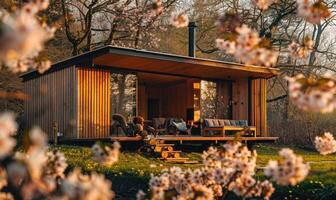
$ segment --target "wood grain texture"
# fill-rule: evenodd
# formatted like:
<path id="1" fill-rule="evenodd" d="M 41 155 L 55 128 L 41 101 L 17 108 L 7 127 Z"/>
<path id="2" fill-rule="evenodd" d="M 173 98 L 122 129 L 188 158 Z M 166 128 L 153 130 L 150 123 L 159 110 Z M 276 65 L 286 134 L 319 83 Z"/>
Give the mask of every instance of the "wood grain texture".
<path id="1" fill-rule="evenodd" d="M 41 76 L 38 78 L 29 80 L 24 82 L 24 92 L 30 97 L 24 103 L 24 118 L 28 126 L 28 127 L 39 126 L 47 135 L 51 141 L 53 138 L 53 124 L 57 123 L 59 132 L 63 133 L 65 138 L 74 138 L 76 135 L 76 118 L 75 111 L 72 106 L 75 99 L 73 89 L 75 85 L 75 67 L 73 66 L 53 73 Z"/>
<path id="2" fill-rule="evenodd" d="M 99 138 L 108 137 L 110 134 L 110 85 L 110 71 L 90 68 L 77 68 L 77 100 L 78 110 L 77 114 L 78 124 L 78 133 L 77 138 Z"/>
<path id="3" fill-rule="evenodd" d="M 249 100 L 248 93 L 248 79 L 238 79 L 234 81 L 233 80 L 232 89 L 232 98 L 233 102 L 232 107 L 232 119 L 239 120 L 248 120 L 248 98 Z"/>
<path id="4" fill-rule="evenodd" d="M 178 56 L 160 55 L 147 54 L 142 52 L 138 55 L 132 55 L 130 54 L 124 55 L 117 53 L 106 54 L 93 59 L 93 63 L 98 65 L 116 67 L 122 69 L 132 70 L 146 72 L 151 72 L 160 73 L 168 75 L 179 75 L 200 78 L 219 78 L 224 79 L 253 77 L 256 78 L 262 77 L 269 78 L 274 76 L 276 72 L 275 69 L 245 65 L 242 65 L 234 63 L 225 63 L 217 61 L 209 60 L 196 59 L 188 57 L 183 58 Z"/>
<path id="5" fill-rule="evenodd" d="M 256 79 L 250 81 L 251 86 L 250 89 L 251 87 L 250 95 L 251 93 L 250 102 L 250 119 L 251 125 L 255 126 L 257 129 L 257 136 L 268 136 L 267 121 L 266 95 L 267 81 L 266 79 Z"/>

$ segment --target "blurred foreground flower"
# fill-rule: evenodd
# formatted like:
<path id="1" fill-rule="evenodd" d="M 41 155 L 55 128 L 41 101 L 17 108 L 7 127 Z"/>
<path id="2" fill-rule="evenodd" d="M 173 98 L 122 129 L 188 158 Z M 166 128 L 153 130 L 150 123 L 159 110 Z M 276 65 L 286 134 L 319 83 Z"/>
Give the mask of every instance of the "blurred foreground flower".
<path id="1" fill-rule="evenodd" d="M 230 36 L 229 40 L 219 39 L 216 40 L 216 44 L 217 48 L 225 53 L 233 55 L 236 59 L 246 64 L 261 65 L 268 67 L 275 65 L 277 61 L 278 53 L 271 50 L 263 47 L 263 43 L 266 43 L 259 36 L 259 34 L 254 30 L 249 28 L 247 25 L 243 24 L 241 27 L 237 27 L 234 34 Z"/>
<path id="2" fill-rule="evenodd" d="M 301 156 L 296 156 L 292 150 L 287 148 L 283 148 L 279 153 L 281 160 L 279 161 L 270 160 L 267 165 L 265 169 L 265 175 L 271 178 L 278 184 L 281 185 L 295 185 L 304 180 L 307 175 L 308 175 L 309 171 L 310 168 L 308 164 L 303 163 L 303 160 Z"/>
<path id="3" fill-rule="evenodd" d="M 114 142 L 112 146 L 112 147 L 98 143 L 92 146 L 93 160 L 104 166 L 111 166 L 118 161 L 120 152 L 120 146 L 119 142 Z"/>
<path id="4" fill-rule="evenodd" d="M 313 50 L 313 40 L 309 37 L 305 37 L 302 43 L 303 44 L 299 44 L 293 41 L 289 46 L 288 48 L 290 52 L 293 57 L 302 58 L 303 58 L 307 57 L 309 53 Z"/>
<path id="5" fill-rule="evenodd" d="M 6 193 L 0 192 L 0 199 L 3 200 L 14 200 L 14 198 L 10 193 Z"/>
<path id="6" fill-rule="evenodd" d="M 152 13 L 150 13 L 154 16 L 160 15 L 163 11 L 163 7 L 162 2 L 161 0 L 153 0 L 152 4 L 151 5 L 151 9 L 150 9 Z"/>
<path id="7" fill-rule="evenodd" d="M 320 154 L 324 155 L 331 154 L 336 152 L 336 141 L 331 133 L 327 132 L 322 136 L 320 137 L 315 137 L 315 142 L 314 140 L 315 147 Z"/>
<path id="8" fill-rule="evenodd" d="M 17 128 L 17 124 L 15 121 L 15 115 L 12 113 L 6 112 L 8 113 L 4 113 L 0 114 L 0 159 L 2 159 L 4 157 L 9 155 L 12 151 L 16 144 L 16 142 L 14 138 L 11 137 L 16 134 Z"/>
<path id="9" fill-rule="evenodd" d="M 335 80 L 326 77 L 318 79 L 312 77 L 306 78 L 301 74 L 294 77 L 286 77 L 289 83 L 289 96 L 293 104 L 297 106 L 298 108 L 306 111 L 326 113 L 334 111 L 336 105 L 335 98 L 336 87 Z"/>
<path id="10" fill-rule="evenodd" d="M 255 3 L 253 4 L 256 4 L 259 9 L 264 10 L 268 9 L 269 6 L 274 3 L 275 0 L 251 0 Z"/>
<path id="11" fill-rule="evenodd" d="M 64 178 L 64 172 L 68 165 L 67 166 L 66 160 L 63 153 L 60 152 L 56 150 L 52 151 L 50 151 L 46 152 L 47 160 L 44 173 L 48 176 L 52 176 L 54 178 Z"/>
<path id="12" fill-rule="evenodd" d="M 298 14 L 301 17 L 305 19 L 309 22 L 313 24 L 318 24 L 323 20 L 331 16 L 331 13 L 329 9 L 323 0 L 318 0 L 313 3 L 309 0 L 297 0 Z"/>
<path id="13" fill-rule="evenodd" d="M 79 169 L 76 169 L 68 175 L 65 179 L 61 181 L 61 195 L 59 195 L 58 199 L 81 200 L 108 200 L 113 199 L 115 193 L 111 190 L 112 184 L 111 182 L 105 179 L 104 175 L 95 173 L 93 173 L 90 175 L 85 175 L 81 173 Z"/>
<path id="14" fill-rule="evenodd" d="M 239 14 L 236 13 L 232 11 L 229 11 L 224 14 L 220 16 L 217 20 L 215 24 L 220 32 L 225 33 L 231 33 L 236 31 L 236 28 L 241 26 L 242 25 L 242 21 L 239 15 Z"/>
<path id="15" fill-rule="evenodd" d="M 30 69 L 36 69 L 42 73 L 50 67 L 50 61 L 47 61 L 45 58 L 39 57 L 39 53 L 43 50 L 44 43 L 53 37 L 55 29 L 48 26 L 38 18 L 37 13 L 47 8 L 49 3 L 49 0 L 41 0 L 28 3 L 13 13 L 9 13 L 4 10 L 0 10 L 0 64 L 4 64 L 11 72 L 24 72 Z"/>
<path id="16" fill-rule="evenodd" d="M 110 200 L 115 196 L 111 188 L 111 182 L 105 179 L 104 175 L 93 173 L 90 175 L 85 175 L 81 174 L 79 169 L 76 169 L 67 176 L 63 175 L 67 165 L 64 154 L 56 150 L 52 151 L 48 151 L 46 134 L 39 127 L 33 127 L 27 134 L 24 141 L 25 151 L 13 153 L 12 150 L 16 142 L 11 136 L 15 134 L 17 129 L 17 125 L 13 114 L 8 113 L 0 114 L 0 154 L 0 200 L 22 199 L 25 200 L 36 199 L 85 200 L 83 199 L 98 200 Z M 10 145 L 3 145 L 2 141 L 10 141 L 14 143 Z M 114 144 L 115 148 L 119 150 L 119 144 Z M 1 192 L 8 191 L 9 193 Z"/>
<path id="17" fill-rule="evenodd" d="M 189 20 L 187 15 L 183 13 L 179 13 L 175 12 L 171 14 L 170 20 L 170 24 L 177 28 L 180 28 L 188 26 Z"/>
<path id="18" fill-rule="evenodd" d="M 169 171 L 157 176 L 152 176 L 149 184 L 151 193 L 149 199 L 209 199 L 224 198 L 227 190 L 232 191 L 237 195 L 242 197 L 243 199 L 253 197 L 262 197 L 268 200 L 274 191 L 272 184 L 266 180 L 266 181 L 261 182 L 254 179 L 256 164 L 256 151 L 251 152 L 239 142 L 231 142 L 226 144 L 225 144 L 223 149 L 219 149 L 211 147 L 209 150 L 203 153 L 203 161 L 204 167 L 193 170 L 182 170 L 181 168 L 175 167 L 170 168 Z M 139 199 L 145 199 L 144 195 L 141 191 L 138 195 Z"/>

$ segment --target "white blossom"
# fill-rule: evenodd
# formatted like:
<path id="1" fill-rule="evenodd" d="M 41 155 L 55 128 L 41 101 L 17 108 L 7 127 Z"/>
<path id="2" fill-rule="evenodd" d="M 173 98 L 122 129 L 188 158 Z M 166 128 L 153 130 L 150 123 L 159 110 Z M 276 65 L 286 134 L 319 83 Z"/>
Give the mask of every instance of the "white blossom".
<path id="1" fill-rule="evenodd" d="M 15 120 L 15 115 L 13 113 L 9 112 L 5 112 L 0 114 L 0 135 L 6 136 L 11 136 L 15 135 L 17 130 L 18 126 Z"/>
<path id="2" fill-rule="evenodd" d="M 321 21 L 330 17 L 331 13 L 329 9 L 325 3 L 321 0 L 316 1 L 306 0 L 297 0 L 298 15 L 303 18 L 307 20 L 309 22 L 313 24 L 319 24 Z M 311 3 L 314 2 L 316 3 Z"/>
<path id="3" fill-rule="evenodd" d="M 137 193 L 136 198 L 136 200 L 144 200 L 146 195 L 143 190 L 139 190 Z"/>
<path id="4" fill-rule="evenodd" d="M 46 152 L 47 160 L 46 166 L 45 167 L 44 172 L 47 176 L 51 176 L 55 178 L 63 178 L 64 176 L 64 172 L 68 165 L 67 166 L 66 160 L 63 153 L 60 152 L 56 150 L 52 151 L 50 151 Z"/>
<path id="5" fill-rule="evenodd" d="M 274 3 L 275 0 L 252 0 L 254 4 L 255 4 L 257 5 L 259 9 L 264 10 L 268 9 L 270 5 Z"/>
<path id="6" fill-rule="evenodd" d="M 113 147 L 106 146 L 108 145 L 97 144 L 97 143 L 94 145 L 92 147 L 93 160 L 104 166 L 111 166 L 118 161 L 120 152 L 120 145 L 118 142 L 114 142 L 112 146 Z"/>
<path id="7" fill-rule="evenodd" d="M 170 20 L 170 24 L 177 28 L 180 28 L 188 26 L 189 22 L 188 16 L 186 14 L 174 12 L 174 13 L 171 14 Z"/>
<path id="8" fill-rule="evenodd" d="M 315 147 L 320 154 L 324 155 L 331 154 L 336 152 L 336 141 L 332 134 L 328 132 L 325 132 L 323 136 L 319 137 L 315 137 L 315 142 L 314 140 Z"/>
<path id="9" fill-rule="evenodd" d="M 222 39 L 216 39 L 216 47 L 220 50 L 228 54 L 234 54 L 236 50 L 236 43 L 233 41 L 226 41 Z"/>
<path id="10" fill-rule="evenodd" d="M 9 13 L 4 10 L 0 10 L 0 25 L 1 29 L 0 40 L 0 63 L 3 63 L 10 70 L 14 72 L 24 72 L 31 68 L 37 69 L 41 72 L 46 70 L 50 66 L 50 62 L 46 61 L 40 61 L 36 62 L 35 60 L 44 47 L 44 43 L 53 37 L 55 29 L 48 26 L 44 23 L 40 21 L 36 15 L 40 11 L 45 9 L 50 2 L 45 0 L 41 0 L 28 3 L 13 13 Z"/>
<path id="11" fill-rule="evenodd" d="M 105 179 L 104 175 L 93 173 L 90 175 L 85 175 L 81 173 L 79 169 L 76 169 L 68 175 L 61 183 L 61 190 L 64 197 L 68 197 L 65 199 L 74 200 L 83 200 L 87 199 L 94 200 L 109 200 L 113 198 L 114 194 L 111 189 L 112 185 L 111 182 Z"/>
<path id="12" fill-rule="evenodd" d="M 277 184 L 282 185 L 295 185 L 304 180 L 305 178 L 308 174 L 310 169 L 309 165 L 304 163 L 302 157 L 300 156 L 295 155 L 293 151 L 291 149 L 285 148 L 279 152 L 280 158 L 281 156 L 281 161 L 278 161 L 270 160 L 267 165 L 264 171 L 265 171 L 265 175 L 272 178 Z"/>
<path id="13" fill-rule="evenodd" d="M 11 138 L 12 137 L 7 137 L 4 135 L 0 135 L 0 159 L 10 154 L 15 146 L 16 144 L 16 143 L 15 139 Z"/>
<path id="14" fill-rule="evenodd" d="M 152 16 L 156 16 L 162 13 L 164 8 L 163 9 L 162 1 L 160 0 L 153 0 L 152 4 L 151 13 Z"/>
<path id="15" fill-rule="evenodd" d="M 0 159 L 4 157 L 9 155 L 12 151 L 16 144 L 16 142 L 14 138 L 11 137 L 15 134 L 16 134 L 17 128 L 17 124 L 15 120 L 15 116 L 14 114 L 9 112 L 5 112 L 0 114 Z"/>
<path id="16" fill-rule="evenodd" d="M 35 181 L 39 182 L 43 173 L 43 169 L 47 161 L 46 151 L 47 139 L 45 133 L 38 127 L 33 127 L 29 132 L 28 136 L 29 142 L 29 146 L 26 153 L 16 153 L 16 158 L 24 163 L 25 163 L 27 169 L 32 180 Z"/>
<path id="17" fill-rule="evenodd" d="M 258 197 L 263 196 L 266 200 L 270 197 L 274 190 L 272 184 L 268 182 L 261 182 L 254 179 L 253 176 L 255 174 L 256 164 L 256 157 L 257 155 L 255 151 L 250 151 L 239 142 L 228 142 L 220 149 L 211 147 L 202 154 L 204 167 L 193 170 L 188 169 L 186 170 L 176 167 L 172 167 L 166 172 L 158 176 L 152 176 L 152 177 L 149 183 L 151 194 L 151 199 L 163 199 L 168 195 L 172 195 L 168 198 L 177 199 L 215 199 L 223 195 L 223 190 L 229 190 L 244 198 L 251 197 Z M 176 191 L 175 193 L 171 193 L 171 191 Z"/>
<path id="18" fill-rule="evenodd" d="M 14 198 L 10 193 L 0 192 L 0 199 L 3 200 L 14 200 Z"/>
<path id="19" fill-rule="evenodd" d="M 299 44 L 293 41 L 288 47 L 289 51 L 293 57 L 302 58 L 306 58 L 308 55 L 313 49 L 313 40 L 311 38 L 307 37 L 303 40 L 302 44 Z"/>
<path id="20" fill-rule="evenodd" d="M 286 77 L 289 83 L 289 95 L 291 102 L 299 108 L 306 111 L 315 112 L 327 113 L 331 112 L 335 109 L 336 105 L 335 98 L 334 98 L 336 90 L 336 85 L 334 79 L 324 78 L 317 80 L 310 78 L 306 78 L 301 74 L 294 77 Z"/>
<path id="21" fill-rule="evenodd" d="M 225 53 L 232 55 L 238 60 L 243 63 L 247 64 L 256 65 L 262 65 L 267 67 L 271 67 L 273 65 L 277 62 L 278 53 L 268 49 L 259 46 L 261 39 L 258 34 L 255 30 L 251 29 L 245 24 L 240 27 L 236 27 L 237 36 L 234 40 L 230 40 L 216 39 L 216 44 L 217 48 Z"/>

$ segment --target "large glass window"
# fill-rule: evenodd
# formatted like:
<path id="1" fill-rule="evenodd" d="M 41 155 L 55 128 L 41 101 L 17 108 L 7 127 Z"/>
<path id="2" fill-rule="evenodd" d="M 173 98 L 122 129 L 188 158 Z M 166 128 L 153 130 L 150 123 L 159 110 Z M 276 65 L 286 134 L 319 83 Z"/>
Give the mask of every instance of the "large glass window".
<path id="1" fill-rule="evenodd" d="M 127 118 L 131 118 L 131 117 L 136 115 L 136 94 L 137 76 L 133 74 L 119 73 L 111 73 L 111 114 L 115 114 L 116 113 L 121 114 Z"/>
<path id="2" fill-rule="evenodd" d="M 224 88 L 225 82 L 217 82 L 201 80 L 201 115 L 202 119 L 207 118 L 217 118 L 221 119 L 230 118 L 229 108 L 229 101 L 230 97 L 228 95 L 228 91 Z"/>

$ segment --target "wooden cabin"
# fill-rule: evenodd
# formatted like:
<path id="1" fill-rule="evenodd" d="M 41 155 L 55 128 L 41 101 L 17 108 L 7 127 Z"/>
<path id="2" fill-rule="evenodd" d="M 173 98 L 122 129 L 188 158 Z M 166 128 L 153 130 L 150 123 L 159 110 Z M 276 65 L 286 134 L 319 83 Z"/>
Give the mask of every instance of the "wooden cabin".
<path id="1" fill-rule="evenodd" d="M 29 95 L 29 99 L 24 103 L 25 119 L 29 125 L 39 125 L 52 139 L 55 125 L 65 140 L 88 139 L 99 139 L 113 136 L 111 129 L 111 115 L 115 113 L 121 113 L 128 117 L 139 115 L 150 121 L 152 117 L 176 117 L 184 119 L 197 121 L 203 118 L 218 115 L 222 118 L 248 120 L 248 124 L 256 127 L 257 137 L 264 137 L 269 135 L 267 127 L 266 96 L 266 87 L 267 79 L 277 75 L 277 69 L 190 57 L 110 46 L 102 48 L 85 53 L 54 64 L 44 75 L 34 71 L 22 75 L 25 92 Z M 216 97 L 216 105 L 222 105 L 215 108 L 211 107 L 211 95 Z M 203 116 L 208 114 L 201 111 L 207 107 L 205 112 L 214 111 L 211 116 Z M 202 98 L 207 92 L 212 94 Z"/>

